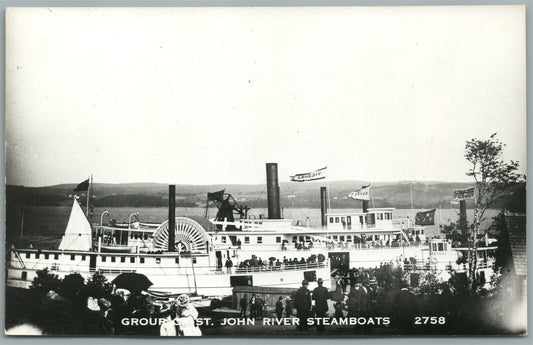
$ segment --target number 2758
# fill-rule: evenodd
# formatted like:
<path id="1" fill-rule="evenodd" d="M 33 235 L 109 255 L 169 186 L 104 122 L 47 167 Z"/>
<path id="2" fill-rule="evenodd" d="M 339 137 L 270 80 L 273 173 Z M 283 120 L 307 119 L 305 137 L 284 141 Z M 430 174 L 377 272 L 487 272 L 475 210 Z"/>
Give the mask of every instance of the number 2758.
<path id="1" fill-rule="evenodd" d="M 424 325 L 428 324 L 435 325 L 439 324 L 442 325 L 446 323 L 446 318 L 443 316 L 439 317 L 435 316 L 421 316 L 423 317 L 418 316 L 416 317 L 415 318 L 415 324 L 420 325 Z"/>

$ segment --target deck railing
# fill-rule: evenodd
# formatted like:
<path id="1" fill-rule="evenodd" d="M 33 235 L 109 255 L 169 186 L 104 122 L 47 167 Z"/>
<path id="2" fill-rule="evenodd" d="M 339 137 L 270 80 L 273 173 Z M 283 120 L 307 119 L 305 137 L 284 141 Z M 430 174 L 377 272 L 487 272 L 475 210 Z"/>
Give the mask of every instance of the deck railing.
<path id="1" fill-rule="evenodd" d="M 222 274 L 226 273 L 230 274 L 235 273 L 243 273 L 266 272 L 291 271 L 296 270 L 301 270 L 323 268 L 327 268 L 327 261 L 320 262 L 312 262 L 293 264 L 282 264 L 279 266 L 272 265 L 256 266 L 237 267 L 233 267 L 229 269 L 225 267 L 213 270 Z"/>

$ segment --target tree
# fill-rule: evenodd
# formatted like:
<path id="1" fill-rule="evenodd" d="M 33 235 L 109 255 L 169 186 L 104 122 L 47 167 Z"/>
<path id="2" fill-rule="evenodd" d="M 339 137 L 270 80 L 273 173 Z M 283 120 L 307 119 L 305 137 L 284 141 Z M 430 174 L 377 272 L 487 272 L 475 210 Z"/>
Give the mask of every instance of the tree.
<path id="1" fill-rule="evenodd" d="M 520 179 L 521 175 L 517 173 L 519 163 L 516 161 L 505 162 L 502 157 L 505 145 L 500 140 L 496 138 L 497 133 L 493 133 L 488 140 L 482 140 L 474 138 L 466 142 L 465 149 L 465 158 L 473 165 L 465 175 L 474 177 L 477 193 L 475 201 L 474 220 L 470 227 L 469 246 L 469 275 L 471 286 L 473 291 L 477 290 L 476 275 L 478 239 L 480 230 L 480 224 L 484 219 L 484 215 L 487 209 L 491 208 L 497 201 L 508 194 L 511 186 L 515 185 Z"/>
<path id="2" fill-rule="evenodd" d="M 113 284 L 108 281 L 104 274 L 100 271 L 96 271 L 93 275 L 88 278 L 87 283 L 87 287 L 88 295 L 97 298 L 107 298 L 111 293 L 113 289 Z"/>
<path id="3" fill-rule="evenodd" d="M 463 230 L 467 228 L 461 225 L 462 220 L 460 216 L 459 221 L 448 224 L 443 225 L 441 231 L 445 236 L 446 240 L 452 240 L 452 245 L 457 246 L 468 246 L 468 236 L 469 238 L 468 232 Z"/>
<path id="4" fill-rule="evenodd" d="M 46 294 L 51 290 L 58 292 L 60 289 L 62 281 L 57 275 L 49 272 L 47 267 L 43 269 L 36 271 L 36 275 L 34 278 L 30 287 L 30 291 L 38 295 Z"/>

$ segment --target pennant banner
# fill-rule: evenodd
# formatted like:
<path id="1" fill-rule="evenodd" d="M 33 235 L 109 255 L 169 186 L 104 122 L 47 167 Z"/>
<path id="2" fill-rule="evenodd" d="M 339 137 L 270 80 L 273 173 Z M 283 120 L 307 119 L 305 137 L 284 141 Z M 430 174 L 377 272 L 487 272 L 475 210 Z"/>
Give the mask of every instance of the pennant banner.
<path id="1" fill-rule="evenodd" d="M 77 185 L 77 187 L 72 190 L 76 192 L 79 191 L 87 191 L 89 187 L 89 179 L 88 179 Z"/>
<path id="2" fill-rule="evenodd" d="M 293 176 L 290 176 L 290 181 L 295 182 L 304 182 L 309 181 L 318 180 L 326 178 L 326 171 L 327 167 L 326 167 L 307 173 L 297 174 Z"/>
<path id="3" fill-rule="evenodd" d="M 370 200 L 370 185 L 368 185 L 363 187 L 359 190 L 354 192 L 352 192 L 347 196 L 350 198 L 358 200 Z"/>
<path id="4" fill-rule="evenodd" d="M 474 198 L 474 191 L 475 191 L 474 187 L 471 187 L 466 189 L 460 190 L 455 190 L 454 193 L 454 198 L 458 200 L 463 199 L 470 199 Z"/>
<path id="5" fill-rule="evenodd" d="M 435 225 L 434 221 L 436 209 L 433 209 L 428 211 L 418 212 L 416 213 L 415 222 L 416 225 Z"/>

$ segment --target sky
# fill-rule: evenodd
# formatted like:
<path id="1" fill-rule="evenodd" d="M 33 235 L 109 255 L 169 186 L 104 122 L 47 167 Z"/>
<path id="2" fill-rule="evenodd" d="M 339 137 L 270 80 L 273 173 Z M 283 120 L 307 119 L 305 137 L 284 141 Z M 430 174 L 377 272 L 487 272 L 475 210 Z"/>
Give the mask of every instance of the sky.
<path id="1" fill-rule="evenodd" d="M 526 172 L 526 61 L 524 8 L 519 6 L 432 7 L 213 8 L 10 8 L 6 13 L 6 184 L 38 186 L 80 182 L 92 174 L 96 183 L 152 182 L 186 184 L 265 183 L 265 162 L 277 162 L 281 181 L 289 181 L 289 176 L 328 166 L 327 180 L 397 181 L 402 180 L 471 181 L 465 174 L 470 166 L 464 157 L 465 141 L 474 138 L 487 139 L 494 131 L 506 145 L 504 158 L 521 161 L 520 173 Z"/>

